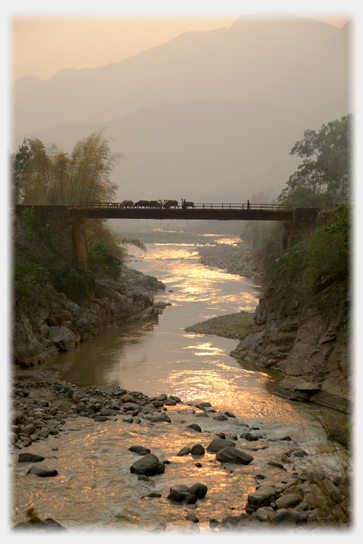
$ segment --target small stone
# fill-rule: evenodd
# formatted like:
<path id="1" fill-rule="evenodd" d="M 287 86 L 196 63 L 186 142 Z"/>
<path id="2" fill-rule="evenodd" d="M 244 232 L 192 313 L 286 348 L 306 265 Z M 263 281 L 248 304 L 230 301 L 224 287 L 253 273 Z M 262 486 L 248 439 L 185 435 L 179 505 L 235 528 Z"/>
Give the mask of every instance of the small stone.
<path id="1" fill-rule="evenodd" d="M 186 427 L 194 430 L 198 432 L 202 432 L 202 430 L 199 425 L 195 424 L 191 424 Z"/>

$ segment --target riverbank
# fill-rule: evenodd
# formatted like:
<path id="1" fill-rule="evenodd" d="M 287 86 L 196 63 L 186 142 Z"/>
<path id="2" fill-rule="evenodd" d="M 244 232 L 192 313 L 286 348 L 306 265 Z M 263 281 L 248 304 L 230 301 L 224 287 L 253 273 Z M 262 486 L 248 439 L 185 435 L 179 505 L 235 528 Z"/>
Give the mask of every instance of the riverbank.
<path id="1" fill-rule="evenodd" d="M 154 293 L 165 290 L 165 285 L 152 276 L 145 275 L 124 265 L 120 276 L 119 281 L 107 280 L 96 280 L 94 293 L 85 306 L 68 299 L 64 293 L 59 293 L 49 284 L 43 287 L 42 296 L 38 298 L 37 303 L 30 306 L 25 310 L 17 309 L 14 316 L 13 339 L 14 350 L 13 354 L 15 363 L 23 367 L 32 366 L 45 362 L 62 352 L 73 350 L 78 344 L 122 325 L 153 319 L 157 320 L 162 310 L 159 305 L 154 305 Z"/>
<path id="2" fill-rule="evenodd" d="M 79 510 L 79 497 L 70 492 L 77 479 L 87 468 L 82 461 L 95 454 L 90 437 L 103 435 L 102 443 L 117 446 L 117 467 L 125 460 L 128 477 L 128 509 L 156 508 L 149 522 L 140 518 L 137 523 L 116 517 L 114 528 L 152 532 L 200 532 L 199 527 L 212 532 L 251 530 L 278 530 L 296 527 L 307 530 L 327 526 L 349 528 L 350 518 L 349 478 L 345 466 L 326 462 L 324 472 L 311 454 L 288 436 L 275 436 L 262 422 L 248 422 L 229 412 L 219 413 L 210 402 L 187 402 L 169 393 L 151 397 L 137 391 L 128 391 L 117 386 L 79 388 L 76 384 L 61 381 L 56 372 L 19 370 L 12 387 L 11 434 L 11 471 L 14 488 L 12 493 L 15 509 L 12 515 L 12 525 L 18 529 L 61 530 L 69 525 L 69 513 L 58 514 L 57 503 L 63 496 L 53 496 L 53 484 L 47 489 L 47 480 L 58 482 L 59 492 L 65 484 L 67 491 L 67 499 L 74 514 Z M 72 456 L 66 453 L 72 440 L 81 441 L 84 433 L 87 438 L 79 465 L 72 464 Z M 183 466 L 192 466 L 192 485 L 183 479 Z M 244 489 L 246 472 L 251 475 L 247 492 L 234 494 L 236 489 Z M 168 436 L 178 436 L 181 449 L 175 449 Z M 216 484 L 222 468 L 224 475 L 222 488 Z M 92 526 L 102 528 L 104 521 L 92 519 Z M 35 504 L 29 503 L 34 491 L 37 498 Z M 336 451 L 344 452 L 344 447 L 336 443 Z M 229 501 L 223 506 L 226 489 Z M 115 444 L 113 436 L 123 436 Z M 30 504 L 35 507 L 27 516 Z M 118 469 L 113 477 L 119 480 Z M 50 504 L 47 493 L 53 497 Z M 41 489 L 36 483 L 42 480 Z M 111 442 L 106 439 L 111 432 Z"/>

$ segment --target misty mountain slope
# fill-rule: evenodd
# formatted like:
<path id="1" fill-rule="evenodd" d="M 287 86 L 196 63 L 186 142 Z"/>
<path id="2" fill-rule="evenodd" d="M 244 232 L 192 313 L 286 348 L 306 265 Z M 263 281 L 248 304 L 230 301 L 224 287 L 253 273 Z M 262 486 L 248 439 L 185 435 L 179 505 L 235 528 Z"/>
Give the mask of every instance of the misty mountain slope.
<path id="1" fill-rule="evenodd" d="M 183 34 L 160 46 L 154 47 L 119 63 L 93 69 L 75 70 L 63 70 L 48 80 L 42 81 L 35 78 L 21 78 L 13 83 L 14 109 L 14 135 L 21 137 L 37 130 L 62 124 L 95 123 L 106 122 L 141 108 L 158 103 L 182 103 L 205 100 L 215 101 L 236 100 L 253 96 L 262 89 L 269 88 L 279 81 L 290 67 L 316 49 L 329 38 L 333 38 L 340 32 L 335 28 L 324 23 L 296 18 L 284 21 L 236 21 L 231 27 L 205 32 L 191 32 Z"/>
<path id="2" fill-rule="evenodd" d="M 308 54 L 288 70 L 278 83 L 268 89 L 269 100 L 274 103 L 283 102 L 286 109 L 292 111 L 304 110 L 307 128 L 319 128 L 323 122 L 339 118 L 352 112 L 351 95 L 351 86 L 352 82 L 351 63 L 352 54 L 350 39 L 350 26 L 348 22 L 337 34 L 327 40 L 316 50 Z"/>
<path id="3" fill-rule="evenodd" d="M 296 159 L 288 154 L 292 146 L 290 120 L 282 115 L 282 111 L 272 108 L 270 104 L 251 99 L 246 101 L 216 103 L 204 102 L 187 104 L 154 106 L 132 113 L 106 125 L 82 126 L 60 126 L 34 134 L 47 144 L 56 143 L 69 152 L 79 138 L 85 137 L 94 130 L 105 129 L 104 134 L 109 139 L 112 151 L 120 151 L 126 155 L 126 159 L 119 162 L 113 173 L 113 181 L 119 185 L 118 199 L 163 198 L 189 199 L 199 202 L 245 202 L 256 190 L 276 190 L 278 194 L 296 165 Z"/>

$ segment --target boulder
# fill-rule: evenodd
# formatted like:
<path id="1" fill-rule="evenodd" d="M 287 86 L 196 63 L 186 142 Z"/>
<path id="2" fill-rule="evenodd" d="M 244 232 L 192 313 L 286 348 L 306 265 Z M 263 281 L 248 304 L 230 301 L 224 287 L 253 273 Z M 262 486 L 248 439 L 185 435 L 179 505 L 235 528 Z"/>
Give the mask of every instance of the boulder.
<path id="1" fill-rule="evenodd" d="M 283 495 L 278 498 L 275 502 L 278 509 L 285 508 L 283 509 L 293 508 L 302 502 L 302 498 L 298 495 L 293 493 L 288 493 L 290 494 Z"/>
<path id="2" fill-rule="evenodd" d="M 194 455 L 200 456 L 205 454 L 205 450 L 203 446 L 200 444 L 196 444 L 192 446 L 191 450 L 191 454 Z"/>
<path id="3" fill-rule="evenodd" d="M 216 453 L 228 446 L 231 447 L 235 447 L 235 443 L 229 440 L 224 439 L 220 438 L 216 438 L 212 440 L 212 441 L 207 447 L 207 451 L 211 453 Z"/>
<path id="4" fill-rule="evenodd" d="M 192 429 L 198 432 L 202 432 L 202 431 L 199 425 L 195 424 L 189 424 L 191 425 L 187 425 L 187 429 L 188 428 Z"/>
<path id="5" fill-rule="evenodd" d="M 50 358 L 53 352 L 49 352 L 37 339 L 34 334 L 28 318 L 25 316 L 21 316 L 14 320 L 14 340 L 13 344 L 14 348 L 14 360 L 19 363 L 25 366 L 29 366 L 43 362 Z"/>
<path id="6" fill-rule="evenodd" d="M 204 498 L 208 490 L 207 486 L 204 484 L 197 482 L 199 483 L 194 484 L 190 487 L 188 488 L 188 492 L 191 494 L 196 495 L 198 499 L 200 499 Z"/>
<path id="7" fill-rule="evenodd" d="M 34 463 L 40 462 L 44 460 L 44 457 L 39 455 L 33 454 L 29 452 L 25 453 L 20 453 L 18 459 L 18 463 L 25 462 L 29 463 L 30 462 L 36 462 Z"/>
<path id="8" fill-rule="evenodd" d="M 343 427 L 339 426 L 337 428 L 331 429 L 329 433 L 328 438 L 337 442 L 343 446 L 343 447 L 348 448 L 349 446 L 349 436 L 347 432 Z"/>
<path id="9" fill-rule="evenodd" d="M 189 455 L 190 451 L 191 453 L 191 448 L 187 446 L 183 447 L 178 453 L 177 456 L 182 456 Z"/>
<path id="10" fill-rule="evenodd" d="M 48 335 L 48 339 L 52 341 L 61 352 L 69 351 L 75 347 L 78 342 L 75 334 L 67 328 L 63 327 L 54 326 L 49 328 Z"/>
<path id="11" fill-rule="evenodd" d="M 254 458 L 250 455 L 243 451 L 231 446 L 227 446 L 221 450 L 216 454 L 216 460 L 222 463 L 230 463 L 248 465 Z"/>
<path id="12" fill-rule="evenodd" d="M 28 470 L 27 474 L 32 474 L 36 475 L 40 477 L 53 477 L 57 475 L 58 475 L 58 473 L 56 469 L 50 469 L 44 466 L 42 467 L 37 466 L 33 466 Z"/>
<path id="13" fill-rule="evenodd" d="M 160 462 L 158 458 L 153 454 L 147 454 L 133 464 L 130 468 L 130 472 L 140 475 L 141 474 L 148 476 L 156 474 L 160 474 L 165 472 L 164 464 Z"/>
<path id="14" fill-rule="evenodd" d="M 256 510 L 263 506 L 268 506 L 277 496 L 277 492 L 275 486 L 266 485 L 262 485 L 255 492 L 248 494 L 247 505 L 254 510 Z"/>

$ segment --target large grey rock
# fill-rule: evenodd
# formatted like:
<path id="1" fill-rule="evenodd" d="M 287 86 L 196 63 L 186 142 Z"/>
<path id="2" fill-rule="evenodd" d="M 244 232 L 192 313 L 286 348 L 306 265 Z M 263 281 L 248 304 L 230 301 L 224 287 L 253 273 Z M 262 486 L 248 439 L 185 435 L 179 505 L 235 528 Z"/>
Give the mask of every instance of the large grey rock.
<path id="1" fill-rule="evenodd" d="M 228 446 L 233 447 L 235 447 L 235 443 L 232 441 L 220 438 L 214 438 L 207 447 L 207 451 L 211 453 L 216 453 Z"/>
<path id="2" fill-rule="evenodd" d="M 48 469 L 50 468 L 44 466 L 40 467 L 35 465 L 28 470 L 27 474 L 32 474 L 36 475 L 40 477 L 53 477 L 58 475 L 58 471 L 55 469 Z"/>
<path id="3" fill-rule="evenodd" d="M 248 465 L 254 458 L 250 455 L 243 451 L 231 446 L 227 446 L 216 454 L 216 460 L 222 463 L 228 463 Z"/>
<path id="4" fill-rule="evenodd" d="M 76 335 L 70 330 L 64 327 L 50 327 L 48 333 L 48 339 L 52 341 L 60 351 L 69 351 L 75 348 L 77 342 L 78 344 Z"/>
<path id="5" fill-rule="evenodd" d="M 191 450 L 191 454 L 194 455 L 201 456 L 205 454 L 205 450 L 204 447 L 200 444 L 196 444 L 192 446 Z"/>
<path id="6" fill-rule="evenodd" d="M 156 474 L 160 474 L 165 472 L 164 464 L 160 462 L 158 458 L 153 454 L 148 454 L 143 457 L 139 460 L 134 463 L 130 468 L 130 473 L 141 474 L 149 476 Z"/>
<path id="7" fill-rule="evenodd" d="M 278 498 L 275 502 L 278 509 L 285 508 L 285 509 L 292 508 L 293 508 L 302 502 L 302 498 L 298 495 L 293 493 L 288 493 L 290 494 L 283 495 Z"/>
<path id="8" fill-rule="evenodd" d="M 27 366 L 38 364 L 47 360 L 51 356 L 46 348 L 37 339 L 34 334 L 28 318 L 25 316 L 19 316 L 14 321 L 14 343 L 13 341 L 14 351 L 13 353 L 15 361 Z"/>
<path id="9" fill-rule="evenodd" d="M 276 498 L 277 494 L 276 488 L 274 486 L 266 485 L 261 485 L 255 492 L 248 494 L 247 505 L 251 507 L 254 511 L 263 506 L 267 506 Z"/>
<path id="10" fill-rule="evenodd" d="M 29 452 L 24 452 L 26 453 L 20 453 L 18 459 L 18 463 L 25 462 L 40 462 L 44 460 L 44 457 L 39 455 L 33 454 Z"/>

